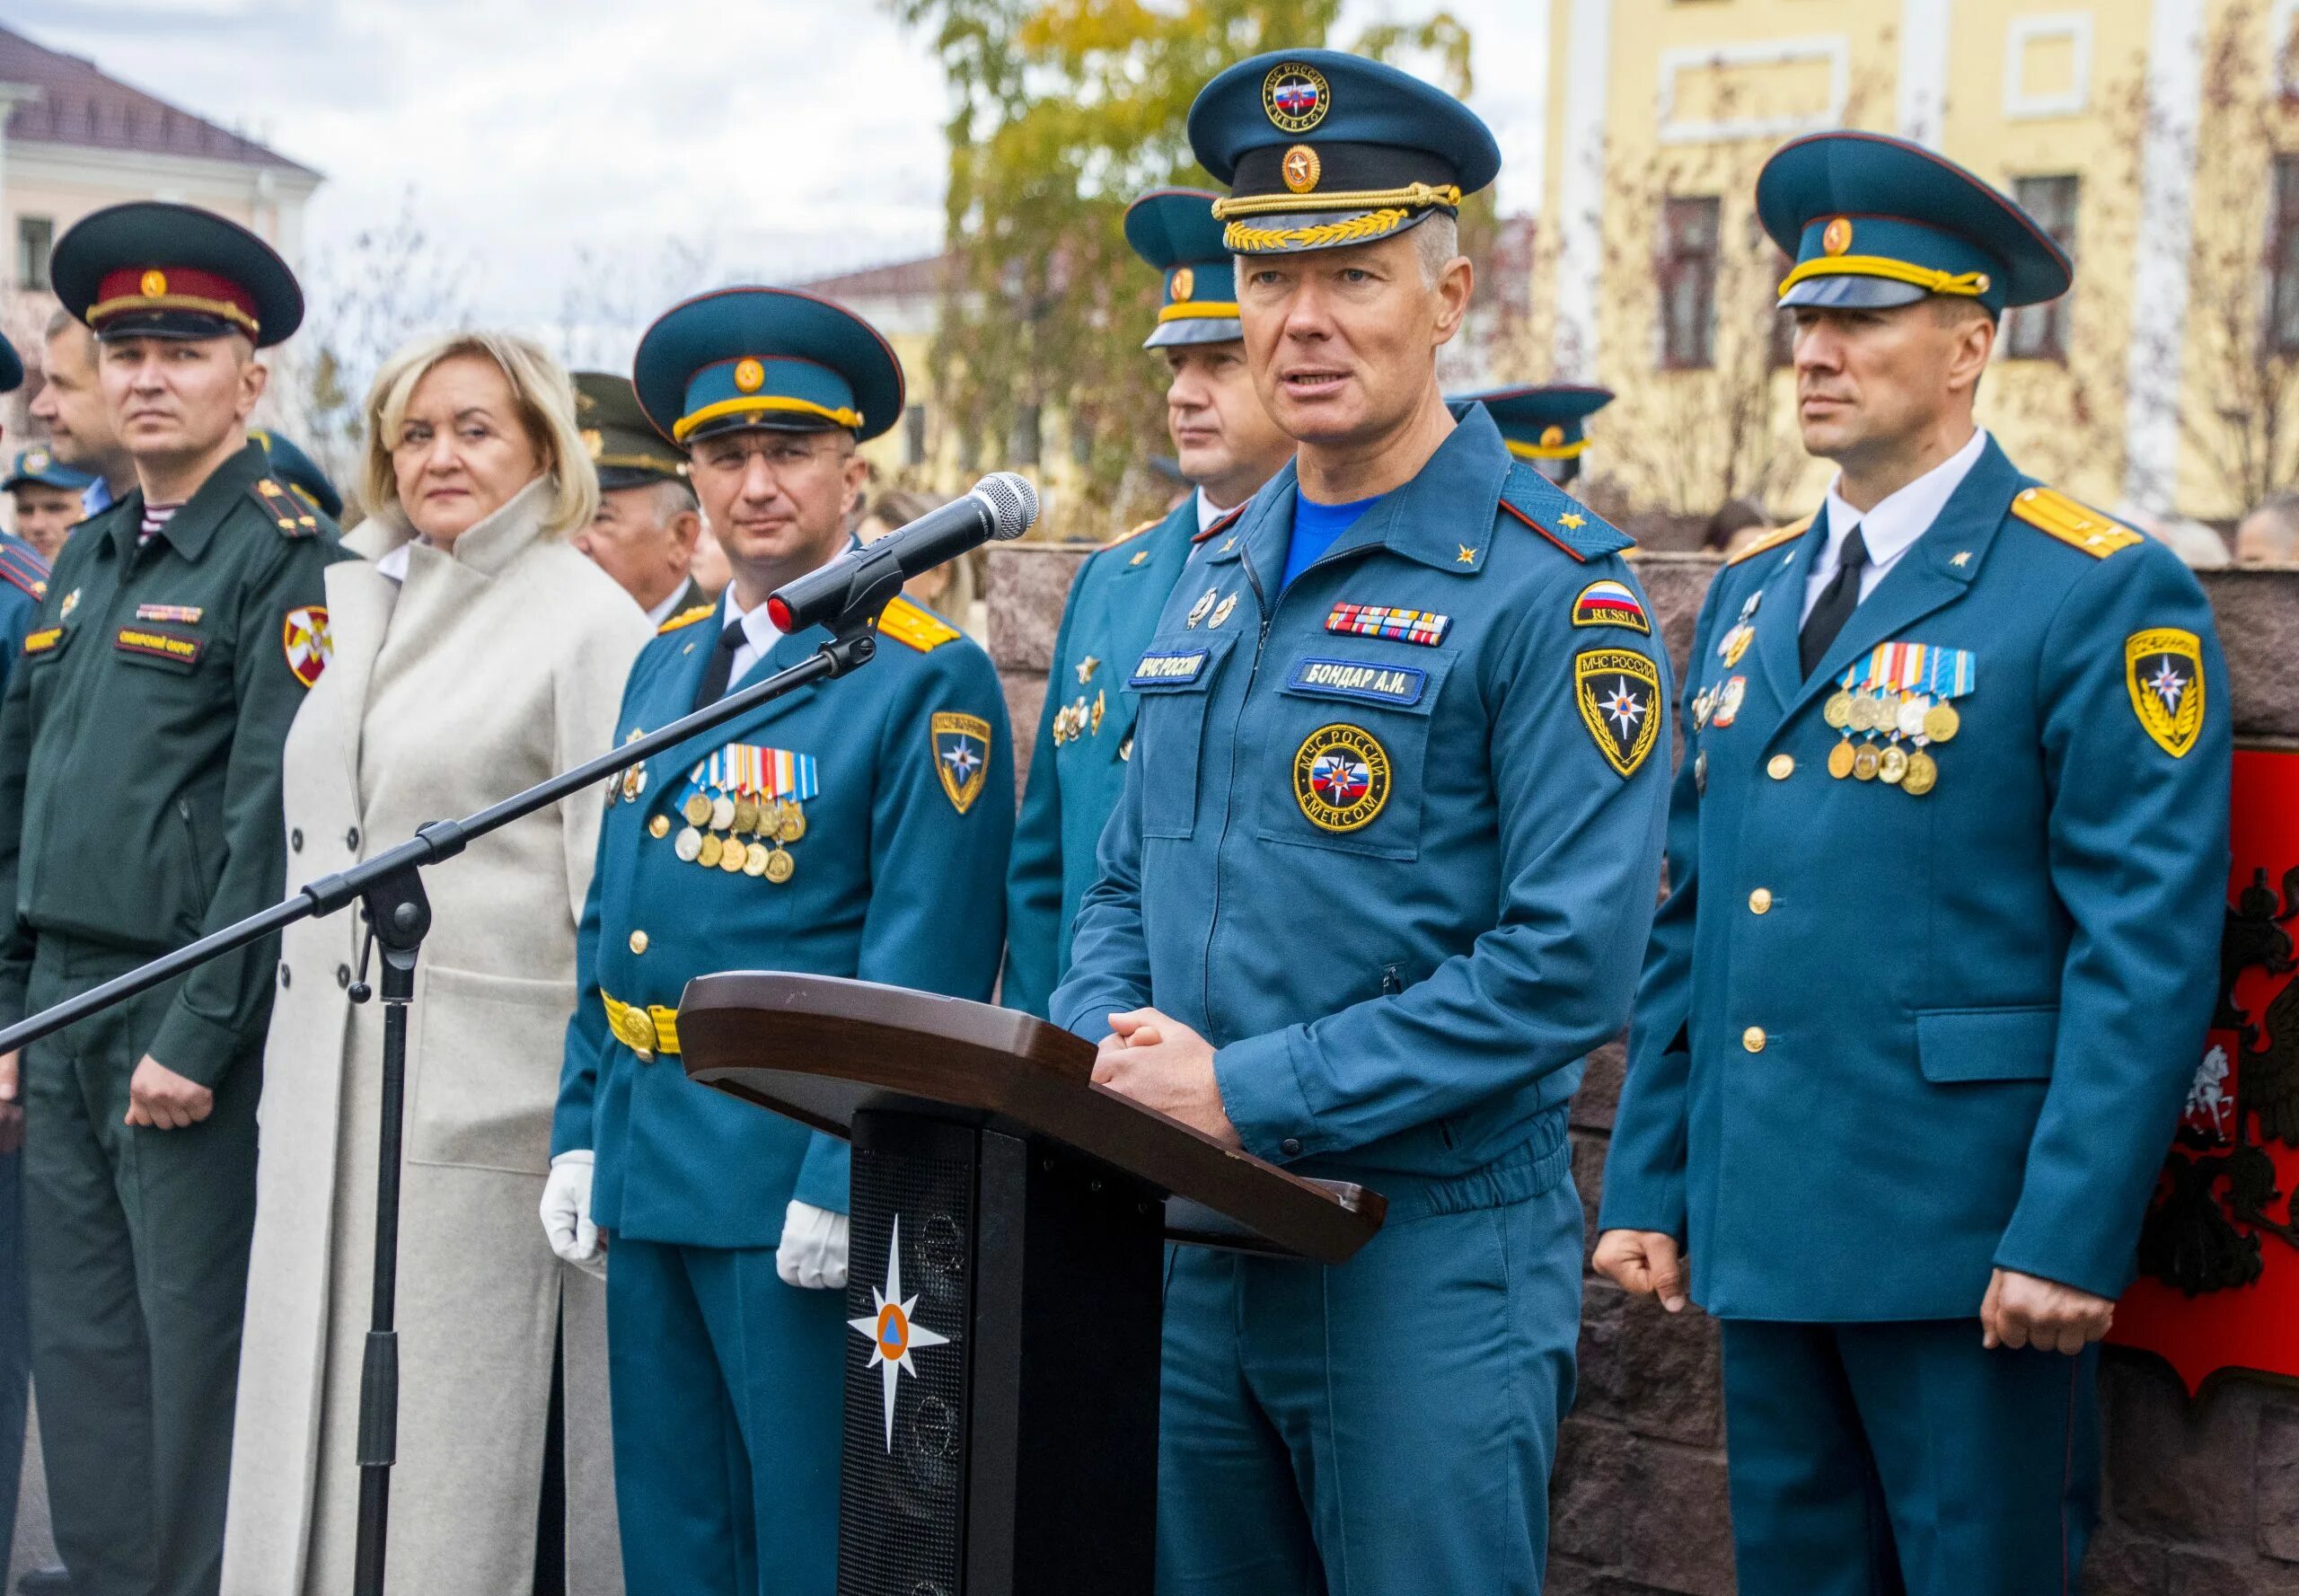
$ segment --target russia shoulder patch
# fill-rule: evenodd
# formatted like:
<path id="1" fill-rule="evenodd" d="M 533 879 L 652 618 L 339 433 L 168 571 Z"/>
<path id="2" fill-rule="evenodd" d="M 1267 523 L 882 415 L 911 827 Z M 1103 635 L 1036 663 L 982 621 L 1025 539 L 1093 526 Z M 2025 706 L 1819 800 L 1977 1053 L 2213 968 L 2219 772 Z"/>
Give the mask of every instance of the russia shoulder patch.
<path id="1" fill-rule="evenodd" d="M 1644 606 L 1632 588 L 1616 579 L 1601 579 L 1586 586 L 1575 598 L 1571 623 L 1576 627 L 1612 626 L 1629 630 L 1650 636 L 1651 623 Z"/>

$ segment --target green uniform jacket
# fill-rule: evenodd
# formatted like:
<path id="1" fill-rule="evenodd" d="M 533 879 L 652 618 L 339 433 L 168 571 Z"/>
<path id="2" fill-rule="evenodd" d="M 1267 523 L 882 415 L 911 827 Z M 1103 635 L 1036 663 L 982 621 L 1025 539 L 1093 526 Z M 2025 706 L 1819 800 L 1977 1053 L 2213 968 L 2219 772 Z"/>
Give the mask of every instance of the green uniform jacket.
<path id="1" fill-rule="evenodd" d="M 147 545 L 137 545 L 144 498 L 137 492 L 78 529 L 64 549 L 0 706 L 0 1023 L 21 1019 L 36 939 L 54 936 L 157 956 L 272 904 L 285 890 L 280 754 L 289 723 L 326 659 L 323 569 L 343 556 L 334 525 L 268 475 L 264 450 L 252 443 L 217 469 Z M 261 1044 L 277 948 L 269 939 L 205 965 L 187 976 L 145 1051 L 176 1072 L 211 1087 L 233 1060 Z"/>

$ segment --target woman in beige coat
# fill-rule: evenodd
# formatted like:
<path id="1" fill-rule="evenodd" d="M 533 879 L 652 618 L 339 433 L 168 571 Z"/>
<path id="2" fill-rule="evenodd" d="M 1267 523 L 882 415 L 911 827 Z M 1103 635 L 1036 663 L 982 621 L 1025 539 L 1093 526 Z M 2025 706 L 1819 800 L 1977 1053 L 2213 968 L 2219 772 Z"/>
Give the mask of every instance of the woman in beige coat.
<path id="1" fill-rule="evenodd" d="M 520 820 L 425 876 L 434 912 L 411 1010 L 397 1298 L 401 1379 L 387 1550 L 391 1589 L 432 1596 L 498 1596 L 527 1592 L 535 1579 L 555 1347 L 564 1345 L 566 1563 L 570 1592 L 621 1591 L 607 1447 L 602 1291 L 554 1257 L 535 1225 L 601 805 L 588 795 Z M 410 835 L 423 822 L 470 813 L 606 748 L 625 677 L 650 630 L 630 597 L 564 538 L 592 517 L 598 496 L 565 374 L 539 348 L 514 336 L 461 333 L 423 342 L 395 356 L 372 390 L 363 498 L 374 512 L 345 542 L 366 558 L 329 570 L 331 663 L 299 713 L 286 745 L 284 797 L 293 882 L 339 870 Z M 357 914 L 344 913 L 286 931 L 267 1048 L 258 1196 L 222 1586 L 230 1596 L 337 1595 L 351 1584 L 358 1487 L 355 1442 L 374 1238 L 383 1005 L 347 1001 L 361 963 Z"/>

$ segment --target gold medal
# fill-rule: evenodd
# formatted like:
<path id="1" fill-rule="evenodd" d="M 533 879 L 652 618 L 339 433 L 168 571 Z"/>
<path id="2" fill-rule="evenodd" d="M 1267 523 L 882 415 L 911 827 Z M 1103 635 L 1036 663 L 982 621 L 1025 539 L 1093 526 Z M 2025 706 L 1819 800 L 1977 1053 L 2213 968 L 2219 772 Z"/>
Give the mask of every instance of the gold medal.
<path id="1" fill-rule="evenodd" d="M 764 842 L 753 841 L 748 844 L 744 851 L 743 871 L 746 876 L 755 878 L 763 875 L 770 857 L 770 851 Z"/>
<path id="2" fill-rule="evenodd" d="M 738 833 L 751 833 L 757 830 L 760 820 L 760 806 L 749 797 L 736 798 L 734 807 L 732 829 Z"/>
<path id="3" fill-rule="evenodd" d="M 637 781 L 639 768 L 633 765 L 623 772 L 620 780 L 621 797 L 626 800 L 635 800 L 639 795 Z"/>
<path id="4" fill-rule="evenodd" d="M 1931 702 L 1927 695 L 1918 694 L 1901 701 L 1896 714 L 1895 727 L 1901 736 L 1912 738 L 1922 734 Z"/>
<path id="5" fill-rule="evenodd" d="M 1872 745 L 1863 744 L 1855 751 L 1852 771 L 1855 779 L 1864 781 L 1874 780 L 1879 773 L 1881 759 L 1878 750 Z"/>
<path id="6" fill-rule="evenodd" d="M 736 812 L 735 800 L 722 792 L 712 801 L 709 820 L 712 828 L 718 831 L 727 831 L 733 827 Z"/>
<path id="7" fill-rule="evenodd" d="M 1876 700 L 1863 693 L 1854 698 L 1849 707 L 1849 724 L 1853 729 L 1863 732 L 1873 731 L 1877 725 L 1877 715 L 1880 705 Z"/>
<path id="8" fill-rule="evenodd" d="M 784 843 L 795 842 L 804 837 L 807 829 L 807 821 L 801 804 L 795 799 L 785 805 L 778 834 L 779 841 Z"/>
<path id="9" fill-rule="evenodd" d="M 1944 743 L 1953 739 L 1960 727 L 1960 714 L 1950 704 L 1944 701 L 1935 705 L 1926 712 L 1924 724 L 1924 733 L 1932 743 Z"/>
<path id="10" fill-rule="evenodd" d="M 795 872 L 795 861 L 788 852 L 779 847 L 770 852 L 763 868 L 764 876 L 770 881 L 778 885 L 787 883 Z"/>
<path id="11" fill-rule="evenodd" d="M 650 835 L 658 840 L 668 834 L 670 827 L 670 821 L 667 816 L 658 813 L 649 821 L 647 829 Z"/>
<path id="12" fill-rule="evenodd" d="M 1839 780 L 1852 774 L 1854 763 L 1854 748 L 1849 740 L 1838 743 L 1830 752 L 1827 763 L 1829 774 Z"/>
<path id="13" fill-rule="evenodd" d="M 703 835 L 694 861 L 705 868 L 714 868 L 718 864 L 725 849 L 725 843 L 716 832 Z"/>
<path id="14" fill-rule="evenodd" d="M 701 827 L 712 818 L 711 801 L 698 792 L 688 797 L 682 807 L 681 812 L 690 826 Z"/>
<path id="15" fill-rule="evenodd" d="M 1879 756 L 1878 778 L 1888 784 L 1898 785 L 1906 775 L 1909 763 L 1907 751 L 1896 743 L 1883 747 Z"/>
<path id="16" fill-rule="evenodd" d="M 1825 722 L 1832 728 L 1841 730 L 1851 725 L 1853 701 L 1850 692 L 1840 689 L 1829 696 L 1824 704 L 1823 716 Z"/>
<path id="17" fill-rule="evenodd" d="M 1902 782 L 1902 789 L 1912 796 L 1921 796 L 1932 790 L 1936 784 L 1938 772 L 1936 763 L 1927 753 L 1918 750 L 1909 756 L 1907 771 Z"/>
<path id="18" fill-rule="evenodd" d="M 724 872 L 731 874 L 742 873 L 745 866 L 748 849 L 738 841 L 731 840 L 724 846 L 718 866 Z"/>
<path id="19" fill-rule="evenodd" d="M 679 831 L 674 843 L 674 855 L 681 862 L 693 862 L 698 859 L 702 842 L 702 834 L 691 825 Z"/>

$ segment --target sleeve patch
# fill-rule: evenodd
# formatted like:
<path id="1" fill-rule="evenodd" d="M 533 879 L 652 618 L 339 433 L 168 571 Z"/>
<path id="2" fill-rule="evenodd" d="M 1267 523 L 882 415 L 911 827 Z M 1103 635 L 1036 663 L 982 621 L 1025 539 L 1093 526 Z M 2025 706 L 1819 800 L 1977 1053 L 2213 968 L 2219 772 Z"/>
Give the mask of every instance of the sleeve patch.
<path id="1" fill-rule="evenodd" d="M 1594 648 L 1575 657 L 1573 689 L 1580 716 L 1608 763 L 1624 779 L 1632 776 L 1646 760 L 1658 741 L 1661 721 L 1660 682 L 1657 666 L 1650 658 L 1634 650 Z"/>
<path id="2" fill-rule="evenodd" d="M 948 799 L 962 816 L 971 809 L 984 788 L 992 749 L 993 728 L 986 719 L 969 714 L 944 710 L 931 715 L 930 748 L 936 774 Z"/>
<path id="3" fill-rule="evenodd" d="M 1571 622 L 1574 627 L 1616 626 L 1650 636 L 1652 628 L 1645 608 L 1634 591 L 1623 583 L 1613 579 L 1601 579 L 1583 587 L 1575 601 Z"/>
<path id="4" fill-rule="evenodd" d="M 283 622 L 283 648 L 289 670 L 307 689 L 316 684 L 332 654 L 332 642 L 328 625 L 328 610 L 320 606 L 303 606 L 289 610 Z"/>
<path id="5" fill-rule="evenodd" d="M 2159 628 L 2131 633 L 2125 645 L 2125 683 L 2136 714 L 2147 736 L 2173 758 L 2182 758 L 2195 745 L 2203 725 L 2207 692 L 2200 641 L 2196 634 L 2180 629 Z"/>

